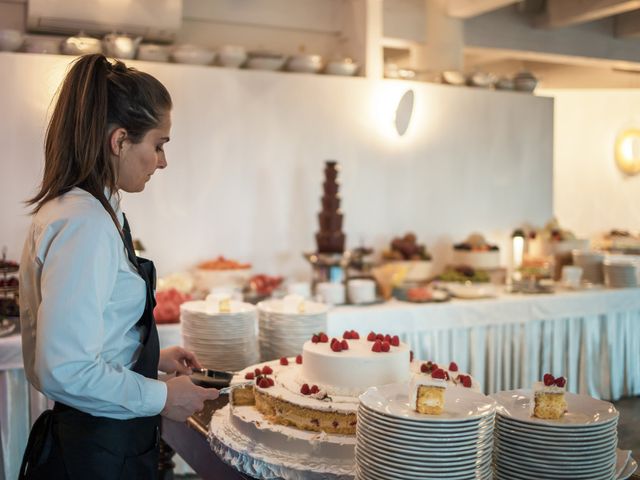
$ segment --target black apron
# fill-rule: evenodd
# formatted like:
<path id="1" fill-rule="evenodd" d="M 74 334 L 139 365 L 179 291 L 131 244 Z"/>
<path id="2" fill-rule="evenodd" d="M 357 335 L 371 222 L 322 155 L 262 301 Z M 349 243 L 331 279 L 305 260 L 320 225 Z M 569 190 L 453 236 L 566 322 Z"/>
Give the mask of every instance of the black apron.
<path id="1" fill-rule="evenodd" d="M 37 419 L 31 431 L 23 459 L 19 478 L 32 480 L 53 479 L 77 480 L 156 479 L 158 471 L 158 448 L 160 436 L 160 415 L 122 420 L 93 416 L 57 402 L 53 409 L 45 412 Z M 128 223 L 124 216 L 123 239 L 129 259 L 145 282 L 146 286 L 146 300 L 144 312 L 137 324 L 144 332 L 143 346 L 132 370 L 148 378 L 157 379 L 159 356 L 159 338 L 153 314 L 155 303 L 155 267 L 151 261 L 135 255 Z"/>

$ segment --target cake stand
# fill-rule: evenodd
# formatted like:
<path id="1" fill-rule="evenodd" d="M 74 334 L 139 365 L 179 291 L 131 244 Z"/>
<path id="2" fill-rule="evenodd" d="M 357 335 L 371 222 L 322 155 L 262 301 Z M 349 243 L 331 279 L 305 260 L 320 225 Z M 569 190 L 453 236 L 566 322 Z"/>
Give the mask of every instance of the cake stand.
<path id="1" fill-rule="evenodd" d="M 261 479 L 309 480 L 321 479 L 342 480 L 351 480 L 355 478 L 355 458 L 351 457 L 340 459 L 296 453 L 282 449 L 277 450 L 264 445 L 250 438 L 241 432 L 232 424 L 230 414 L 230 406 L 228 405 L 213 414 L 209 427 L 208 439 L 212 449 L 222 460 L 242 473 Z M 322 435 L 302 431 L 289 427 L 277 426 L 278 430 L 288 435 L 301 438 L 305 436 Z"/>

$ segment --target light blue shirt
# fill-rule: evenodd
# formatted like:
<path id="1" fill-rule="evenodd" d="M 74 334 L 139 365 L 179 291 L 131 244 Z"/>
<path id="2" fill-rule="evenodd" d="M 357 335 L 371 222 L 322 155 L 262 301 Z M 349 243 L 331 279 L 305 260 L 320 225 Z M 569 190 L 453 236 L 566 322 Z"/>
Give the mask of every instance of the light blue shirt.
<path id="1" fill-rule="evenodd" d="M 110 216 L 97 199 L 86 191 L 76 188 L 64 195 L 46 203 L 34 217 L 25 242 L 20 267 L 20 297 L 24 366 L 29 381 L 47 397 L 93 415 L 122 419 L 159 414 L 165 404 L 167 392 L 165 382 L 146 378 L 131 371 L 142 347 L 141 331 L 136 325 L 145 307 L 145 283 L 128 260 L 122 239 Z M 122 225 L 123 219 L 114 196 L 111 202 Z"/>

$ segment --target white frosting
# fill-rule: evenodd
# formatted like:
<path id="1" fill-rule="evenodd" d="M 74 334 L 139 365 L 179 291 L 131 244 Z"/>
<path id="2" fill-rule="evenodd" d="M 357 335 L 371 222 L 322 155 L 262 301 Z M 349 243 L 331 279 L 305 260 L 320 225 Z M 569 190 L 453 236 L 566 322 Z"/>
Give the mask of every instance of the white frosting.
<path id="1" fill-rule="evenodd" d="M 413 375 L 409 384 L 409 404 L 412 409 L 416 408 L 418 386 L 430 386 L 446 389 L 450 383 L 442 379 L 434 379 L 429 375 L 424 374 L 422 375 Z M 427 402 L 427 406 L 437 406 L 439 402 Z"/>
<path id="2" fill-rule="evenodd" d="M 455 372 L 447 369 L 440 365 L 438 365 L 438 368 L 442 368 L 449 376 L 448 386 L 450 387 L 467 388 L 478 393 L 482 393 L 480 383 L 471 376 L 462 372 L 457 371 Z M 431 378 L 430 374 L 424 373 L 421 372 L 421 365 L 427 361 L 422 361 L 414 360 L 411 364 L 410 370 L 412 374 L 419 375 Z M 471 387 L 465 387 L 462 383 L 457 380 L 458 375 L 466 375 L 470 377 L 471 381 Z"/>
<path id="3" fill-rule="evenodd" d="M 543 382 L 539 381 L 534 383 L 532 388 L 534 395 L 537 393 L 561 394 L 566 392 L 566 387 L 560 387 L 556 385 L 546 386 Z"/>
<path id="4" fill-rule="evenodd" d="M 231 408 L 229 412 L 230 423 L 241 433 L 245 435 L 253 441 L 267 448 L 288 453 L 294 455 L 309 455 L 326 458 L 353 459 L 354 455 L 355 435 L 341 435 L 312 432 L 272 423 L 253 407 L 247 406 L 236 407 Z"/>
<path id="5" fill-rule="evenodd" d="M 453 265 L 463 265 L 471 267 L 475 269 L 486 270 L 500 268 L 500 252 L 495 250 L 491 251 L 478 251 L 458 250 L 454 249 L 453 254 Z"/>
<path id="6" fill-rule="evenodd" d="M 402 341 L 398 347 L 391 346 L 389 352 L 372 352 L 373 343 L 362 338 L 358 340 L 347 340 L 350 349 L 337 352 L 331 350 L 330 343 L 314 343 L 307 341 L 303 346 L 303 361 L 302 378 L 325 389 L 329 392 L 338 395 L 358 395 L 370 387 L 392 383 L 400 383 L 409 380 L 410 348 Z"/>

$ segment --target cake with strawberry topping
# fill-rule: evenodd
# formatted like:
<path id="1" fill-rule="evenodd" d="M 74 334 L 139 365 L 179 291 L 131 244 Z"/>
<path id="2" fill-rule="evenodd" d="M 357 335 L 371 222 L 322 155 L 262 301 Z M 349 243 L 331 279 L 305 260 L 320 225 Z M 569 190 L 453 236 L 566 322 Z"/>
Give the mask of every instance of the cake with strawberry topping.
<path id="1" fill-rule="evenodd" d="M 556 420 L 561 418 L 567 410 L 567 404 L 565 399 L 566 387 L 566 379 L 562 377 L 555 378 L 552 374 L 546 373 L 543 378 L 543 382 L 536 382 L 533 387 L 532 412 L 532 416 L 542 419 L 551 419 Z"/>
<path id="2" fill-rule="evenodd" d="M 423 375 L 431 377 L 434 371 L 441 370 L 442 374 L 438 372 L 438 376 L 443 375 L 443 379 L 447 382 L 448 387 L 453 387 L 468 388 L 474 391 L 481 393 L 480 384 L 471 375 L 460 372 L 457 363 L 452 361 L 448 364 L 438 364 L 429 360 L 430 361 L 414 361 L 411 365 L 411 373 L 414 375 Z"/>
<path id="3" fill-rule="evenodd" d="M 232 405 L 252 405 L 270 422 L 303 430 L 335 434 L 354 435 L 359 395 L 372 386 L 409 381 L 410 374 L 410 351 L 408 346 L 400 341 L 400 337 L 371 332 L 363 339 L 357 331 L 349 330 L 338 338 L 330 338 L 325 332 L 319 332 L 303 345 L 303 355 L 293 358 L 284 358 L 246 369 L 234 378 L 233 383 L 252 382 L 248 387 L 233 390 Z"/>

